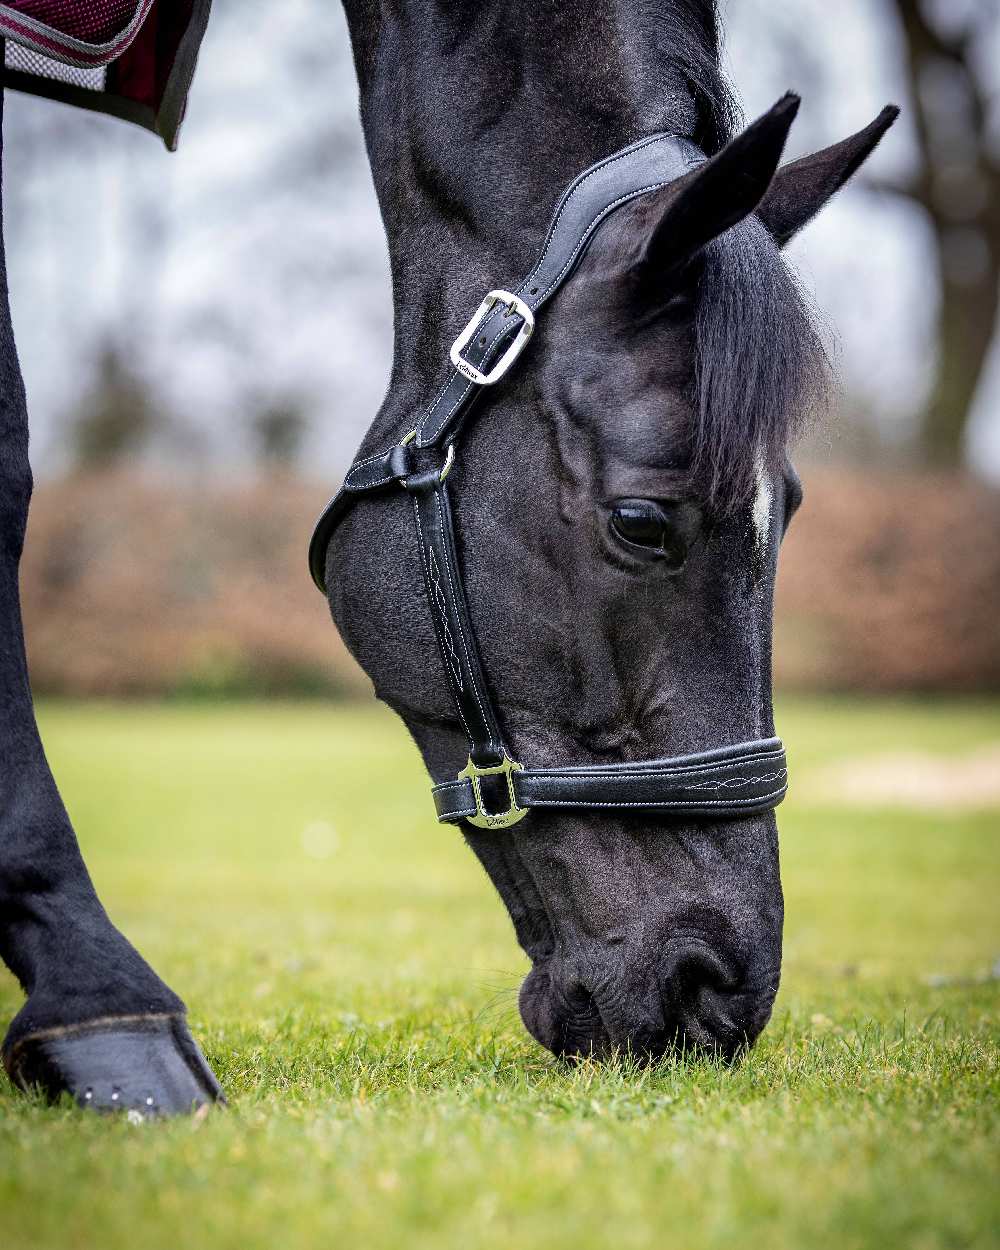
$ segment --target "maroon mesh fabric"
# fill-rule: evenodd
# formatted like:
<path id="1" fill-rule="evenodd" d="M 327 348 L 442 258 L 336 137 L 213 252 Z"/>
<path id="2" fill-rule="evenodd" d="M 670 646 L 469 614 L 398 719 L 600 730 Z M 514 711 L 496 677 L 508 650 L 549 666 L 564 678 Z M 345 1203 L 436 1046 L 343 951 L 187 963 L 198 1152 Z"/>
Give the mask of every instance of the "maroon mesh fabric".
<path id="1" fill-rule="evenodd" d="M 6 7 L 24 16 L 32 18 L 72 38 L 91 43 L 105 43 L 124 30 L 135 15 L 139 5 L 138 0 L 5 0 Z"/>
<path id="2" fill-rule="evenodd" d="M 0 36 L 18 51 L 5 57 L 5 83 L 12 87 L 125 118 L 159 133 L 170 148 L 175 146 L 199 46 L 207 22 L 211 0 L 0 0 Z"/>

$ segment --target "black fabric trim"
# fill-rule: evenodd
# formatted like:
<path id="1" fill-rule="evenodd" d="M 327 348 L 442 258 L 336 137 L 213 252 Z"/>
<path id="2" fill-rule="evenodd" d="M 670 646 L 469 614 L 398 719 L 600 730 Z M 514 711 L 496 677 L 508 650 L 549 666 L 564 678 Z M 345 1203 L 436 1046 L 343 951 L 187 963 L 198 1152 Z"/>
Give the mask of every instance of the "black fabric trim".
<path id="1" fill-rule="evenodd" d="M 179 43 L 158 111 L 145 104 L 124 98 L 108 91 L 99 91 L 6 68 L 3 77 L 4 85 L 13 90 L 114 117 L 132 123 L 161 137 L 168 151 L 177 151 L 180 127 L 182 123 L 202 41 L 207 28 L 212 0 L 195 0 L 190 21 Z"/>
<path id="2" fill-rule="evenodd" d="M 211 0 L 195 0 L 190 22 L 178 46 L 168 80 L 160 104 L 160 109 L 155 127 L 169 151 L 176 151 L 180 127 L 182 123 L 202 41 L 206 31 L 211 9 Z"/>
<path id="3" fill-rule="evenodd" d="M 135 124 L 158 134 L 156 114 L 149 106 L 109 94 L 50 79 L 26 74 L 18 70 L 4 69 L 4 87 L 27 94 L 56 101 L 93 112 L 103 113 Z"/>

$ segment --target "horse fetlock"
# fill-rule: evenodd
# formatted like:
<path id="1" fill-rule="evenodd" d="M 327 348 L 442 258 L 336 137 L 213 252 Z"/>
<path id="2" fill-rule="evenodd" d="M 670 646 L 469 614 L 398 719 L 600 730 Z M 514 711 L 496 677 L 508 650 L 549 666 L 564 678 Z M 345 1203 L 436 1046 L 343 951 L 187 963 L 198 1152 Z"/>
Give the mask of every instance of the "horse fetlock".
<path id="1" fill-rule="evenodd" d="M 82 900 L 49 895 L 21 899 L 0 932 L 0 952 L 27 992 L 27 1000 L 12 1024 L 4 1046 L 33 1031 L 81 1025 L 105 1017 L 183 1013 L 184 1004 L 110 921 L 95 898 Z"/>

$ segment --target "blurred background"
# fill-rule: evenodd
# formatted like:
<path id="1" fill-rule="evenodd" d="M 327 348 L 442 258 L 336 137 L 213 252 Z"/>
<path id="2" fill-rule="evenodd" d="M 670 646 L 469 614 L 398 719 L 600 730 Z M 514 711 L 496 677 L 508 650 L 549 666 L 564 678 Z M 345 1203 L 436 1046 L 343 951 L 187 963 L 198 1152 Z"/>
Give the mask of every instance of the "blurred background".
<path id="1" fill-rule="evenodd" d="M 34 685 L 39 693 L 136 695 L 361 694 L 369 687 L 344 652 L 304 568 L 308 534 L 383 397 L 391 353 L 391 300 L 386 252 L 358 122 L 355 80 L 341 8 L 324 0 L 216 0 L 178 155 L 129 125 L 10 93 L 5 124 L 6 231 L 14 321 L 29 397 L 37 491 L 23 573 L 26 623 Z M 777 683 L 787 689 L 968 692 L 1000 689 L 1000 12 L 995 0 L 730 1 L 724 5 L 727 65 L 750 118 L 791 87 L 804 97 L 789 156 L 840 140 L 894 100 L 904 113 L 864 172 L 790 248 L 790 256 L 819 310 L 840 386 L 830 415 L 798 453 L 808 499 L 783 553 L 775 650 Z"/>

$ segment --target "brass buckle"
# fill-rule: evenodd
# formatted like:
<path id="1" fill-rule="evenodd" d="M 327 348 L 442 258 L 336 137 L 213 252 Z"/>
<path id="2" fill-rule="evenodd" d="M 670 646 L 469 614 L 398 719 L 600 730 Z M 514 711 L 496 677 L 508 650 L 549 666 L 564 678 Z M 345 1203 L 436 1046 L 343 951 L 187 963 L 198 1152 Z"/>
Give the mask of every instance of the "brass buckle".
<path id="1" fill-rule="evenodd" d="M 516 771 L 523 771 L 522 765 L 514 761 L 505 753 L 502 763 L 496 766 L 484 767 L 477 766 L 470 757 L 466 766 L 458 775 L 459 779 L 467 778 L 471 780 L 477 810 L 475 815 L 465 817 L 468 822 L 477 828 L 490 829 L 503 829 L 511 827 L 527 815 L 528 809 L 522 809 L 517 804 L 513 787 L 512 774 Z M 502 775 L 506 778 L 510 805 L 504 812 L 490 812 L 484 807 L 480 784 L 480 777 Z"/>

